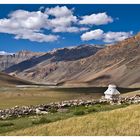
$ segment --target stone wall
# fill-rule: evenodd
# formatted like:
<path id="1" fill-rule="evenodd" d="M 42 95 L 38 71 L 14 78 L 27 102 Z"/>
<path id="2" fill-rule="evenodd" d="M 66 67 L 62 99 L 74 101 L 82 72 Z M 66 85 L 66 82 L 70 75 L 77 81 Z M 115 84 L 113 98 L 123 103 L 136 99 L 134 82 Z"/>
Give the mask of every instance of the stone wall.
<path id="1" fill-rule="evenodd" d="M 12 107 L 14 108 L 0 110 L 0 119 L 6 119 L 14 117 L 20 117 L 28 115 L 45 114 L 49 113 L 53 110 L 58 111 L 62 111 L 62 112 L 69 107 L 75 106 L 79 106 L 83 105 L 85 106 L 99 104 L 112 104 L 110 105 L 117 104 L 136 104 L 140 103 L 140 95 L 136 95 L 132 97 L 121 97 L 117 100 L 108 100 L 104 98 L 103 98 L 96 100 L 95 99 L 89 100 L 73 100 L 58 102 L 47 104 L 43 104 L 32 106 L 27 106 L 17 107 L 19 106 Z"/>

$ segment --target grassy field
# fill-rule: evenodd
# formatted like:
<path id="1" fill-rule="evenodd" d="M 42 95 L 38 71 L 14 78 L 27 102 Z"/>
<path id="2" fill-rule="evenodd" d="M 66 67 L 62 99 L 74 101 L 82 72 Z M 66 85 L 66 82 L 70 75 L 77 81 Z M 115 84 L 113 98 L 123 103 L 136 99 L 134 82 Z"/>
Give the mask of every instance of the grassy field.
<path id="1" fill-rule="evenodd" d="M 124 97 L 137 95 L 140 95 L 140 90 L 136 90 L 136 91 L 126 93 L 122 95 Z"/>
<path id="2" fill-rule="evenodd" d="M 78 92 L 77 90 L 64 90 L 60 89 L 60 90 L 48 88 L 41 87 L 39 88 L 25 88 L 5 87 L 1 87 L 0 90 L 0 109 L 6 108 L 13 107 L 17 105 L 19 106 L 26 105 L 33 105 L 47 103 L 60 101 L 67 100 L 75 99 L 80 98 L 88 99 L 91 98 L 99 98 L 101 95 L 101 93 L 91 93 L 93 92 L 89 90 L 89 91 L 82 90 Z"/>
<path id="3" fill-rule="evenodd" d="M 75 88 L 50 88 L 46 87 L 30 88 L 25 88 L 7 87 L 0 87 L 0 109 L 2 109 L 16 106 L 16 105 L 20 106 L 25 105 L 30 105 L 43 104 L 53 102 L 61 101 L 65 100 L 78 99 L 78 98 L 83 99 L 99 98 L 103 95 L 104 91 L 108 88 L 104 87 L 89 87 L 81 88 L 83 87 Z M 120 88 L 119 91 L 124 95 L 123 93 L 125 93 L 138 89 L 130 89 Z M 131 92 L 131 96 L 133 93 L 134 92 Z"/>
<path id="4" fill-rule="evenodd" d="M 45 124 L 52 123 L 58 121 L 67 119 L 75 116 L 79 116 L 88 114 L 92 113 L 96 114 L 96 112 L 99 112 L 112 110 L 120 108 L 126 107 L 126 105 L 102 105 L 99 104 L 91 106 L 84 107 L 86 106 L 73 107 L 67 108 L 69 109 L 65 112 L 54 112 L 56 111 L 52 110 L 53 113 L 51 113 L 43 115 L 28 116 L 20 118 L 14 118 L 7 120 L 0 120 L 0 135 L 9 135 L 10 132 L 13 132 L 21 129 L 22 130 L 26 128 L 28 128 L 36 126 L 40 126 L 40 124 Z"/>
<path id="5" fill-rule="evenodd" d="M 132 105 L 125 108 L 122 108 L 110 111 L 101 112 L 97 112 L 82 116 L 69 118 L 69 119 L 57 121 L 52 123 L 46 124 L 42 124 L 30 127 L 25 129 L 19 130 L 12 132 L 6 133 L 6 135 L 17 135 L 15 136 L 22 135 L 46 135 L 55 136 L 53 135 L 62 136 L 117 136 L 140 136 L 140 128 L 139 130 L 140 124 L 140 105 Z"/>
<path id="6" fill-rule="evenodd" d="M 52 113 L 45 115 L 28 116 L 20 118 L 15 118 L 8 120 L 0 120 L 0 135 L 138 135 L 137 125 L 133 127 L 137 120 L 140 125 L 140 121 L 137 119 L 139 115 L 138 108 L 140 109 L 140 105 L 129 107 L 125 110 L 118 110 L 118 108 L 126 107 L 126 105 L 118 105 L 114 106 L 106 105 L 95 105 L 87 107 L 83 106 L 74 108 L 70 108 L 68 112 L 64 113 L 56 112 L 58 113 Z M 99 98 L 103 95 L 103 91 L 107 88 L 98 88 L 94 87 L 86 88 L 50 88 L 46 87 L 30 88 L 3 87 L 2 87 L 0 89 L 0 109 L 12 107 L 18 105 L 18 106 L 27 105 L 33 105 L 60 101 L 74 99 L 84 99 Z M 128 96 L 132 96 L 139 93 L 139 91 L 135 91 L 127 93 L 129 89 L 120 89 L 123 96 L 127 95 Z M 121 126 L 121 124 L 126 125 L 127 122 L 125 122 L 124 119 L 129 120 L 130 118 L 131 123 L 132 127 L 136 131 L 129 134 L 128 131 L 131 132 L 129 127 Z M 128 129 L 126 133 L 125 132 L 121 133 L 121 129 L 119 132 L 119 124 L 122 130 Z M 118 112 L 118 116 L 115 116 L 115 112 L 113 113 L 109 110 L 114 110 L 117 109 L 116 112 Z M 118 122 L 112 117 L 117 117 L 123 122 Z M 131 113 L 134 108 L 134 113 L 137 112 L 136 116 Z M 117 123 L 116 124 L 116 131 L 113 125 L 113 124 Z M 85 115 L 82 117 L 77 117 L 77 116 Z M 84 129 L 89 129 L 89 133 L 88 131 Z M 76 127 L 75 124 L 79 124 Z M 123 115 L 122 111 L 124 113 L 124 117 Z M 100 121 L 103 123 L 101 125 Z M 127 113 L 130 111 L 130 114 Z M 105 118 L 102 116 L 106 116 Z M 114 119 L 115 123 L 113 123 Z M 63 125 L 65 126 L 63 129 Z M 89 121 L 84 120 L 90 120 Z M 108 131 L 111 130 L 111 132 Z M 134 120 L 134 124 L 133 123 Z"/>
<path id="7" fill-rule="evenodd" d="M 17 105 L 19 106 L 26 105 L 34 105 L 47 103 L 61 101 L 65 100 L 78 99 L 78 98 L 83 99 L 99 98 L 103 95 L 104 91 L 108 88 L 104 87 L 91 87 L 67 88 L 50 88 L 46 87 L 30 88 L 25 88 L 7 87 L 0 87 L 0 109 L 6 108 L 13 107 Z M 138 89 L 134 89 L 120 88 L 119 90 L 122 94 L 124 93 L 131 92 L 131 94 L 134 93 L 130 91 L 136 90 Z"/>

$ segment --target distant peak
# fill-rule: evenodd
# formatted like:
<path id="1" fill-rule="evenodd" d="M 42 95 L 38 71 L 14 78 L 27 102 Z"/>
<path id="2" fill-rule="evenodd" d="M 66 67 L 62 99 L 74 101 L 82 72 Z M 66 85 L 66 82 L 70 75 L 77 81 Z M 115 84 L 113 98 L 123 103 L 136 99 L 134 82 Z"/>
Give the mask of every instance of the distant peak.
<path id="1" fill-rule="evenodd" d="M 26 50 L 22 50 L 18 52 L 16 53 L 33 53 L 30 51 Z"/>

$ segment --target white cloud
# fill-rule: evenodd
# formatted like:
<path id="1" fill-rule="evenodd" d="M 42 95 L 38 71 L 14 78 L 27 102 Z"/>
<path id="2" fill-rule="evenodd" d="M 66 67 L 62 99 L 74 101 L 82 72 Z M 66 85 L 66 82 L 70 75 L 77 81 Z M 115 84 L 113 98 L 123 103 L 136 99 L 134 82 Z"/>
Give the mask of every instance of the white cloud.
<path id="1" fill-rule="evenodd" d="M 80 27 L 82 28 L 74 27 L 67 27 L 59 26 L 55 28 L 51 31 L 56 32 L 65 32 L 73 33 L 76 32 L 74 33 L 79 32 L 82 31 L 80 32 L 85 31 L 86 31 L 90 28 Z"/>
<path id="2" fill-rule="evenodd" d="M 42 28 L 46 23 L 48 19 L 48 15 L 41 12 L 42 11 L 31 12 L 23 10 L 17 10 L 15 11 L 10 14 L 9 15 L 9 19 L 11 23 L 15 25 L 16 29 L 18 27 L 30 29 L 34 30 Z"/>
<path id="3" fill-rule="evenodd" d="M 49 25 L 50 27 L 54 27 L 55 29 L 55 27 L 62 26 L 66 27 L 67 26 L 71 26 L 72 23 L 76 23 L 77 21 L 77 17 L 72 15 L 71 15 L 67 17 L 62 17 L 50 19 L 49 21 Z"/>
<path id="4" fill-rule="evenodd" d="M 112 31 L 105 33 L 104 32 L 104 31 L 100 29 L 96 29 L 98 30 L 93 30 L 85 33 L 81 35 L 81 40 L 85 41 L 94 40 L 101 40 L 107 43 L 112 43 L 116 42 L 121 41 L 132 36 L 133 32 L 132 34 L 132 30 L 131 32 L 110 32 Z"/>
<path id="5" fill-rule="evenodd" d="M 104 33 L 101 29 L 95 29 L 97 30 L 90 31 L 85 33 L 81 35 L 81 39 L 84 41 L 93 40 L 100 40 L 102 37 Z"/>
<path id="6" fill-rule="evenodd" d="M 59 38 L 58 37 L 57 35 L 48 35 L 41 33 L 41 29 L 45 27 L 48 20 L 48 15 L 45 14 L 40 11 L 32 12 L 27 11 L 23 10 L 18 10 L 9 14 L 8 18 L 0 19 L 0 32 L 2 33 L 6 33 L 15 35 L 15 39 L 27 39 L 31 41 L 44 42 L 50 42 L 55 41 Z"/>
<path id="7" fill-rule="evenodd" d="M 131 32 L 108 32 L 106 33 L 105 33 L 103 41 L 109 43 L 121 41 L 125 39 L 130 37 L 133 33 Z"/>
<path id="8" fill-rule="evenodd" d="M 58 18 L 62 17 L 65 17 L 73 15 L 72 9 L 69 9 L 65 6 L 59 7 L 61 6 L 57 6 L 53 8 L 47 8 L 45 12 L 46 13 L 49 15 L 55 16 L 56 17 L 60 17 Z"/>
<path id="9" fill-rule="evenodd" d="M 54 18 L 49 19 L 48 22 L 48 26 L 45 28 L 52 29 L 52 32 L 58 33 L 59 32 L 65 32 L 74 33 L 79 32 L 86 31 L 90 28 L 84 27 L 76 27 L 77 24 L 78 26 L 78 20 L 77 16 L 74 16 L 73 13 L 73 9 L 69 9 L 65 6 L 59 7 L 61 6 L 57 6 L 53 8 L 47 8 L 45 12 L 46 13 L 49 15 L 54 16 Z"/>
<path id="10" fill-rule="evenodd" d="M 11 34 L 15 36 L 15 39 L 27 39 L 31 41 L 44 42 L 51 42 L 56 41 L 59 37 L 58 35 L 48 34 L 42 33 L 42 31 L 47 30 L 52 31 L 52 33 L 65 32 L 73 33 L 77 32 L 86 31 L 89 29 L 86 27 L 78 27 L 78 21 L 77 17 L 73 15 L 73 9 L 69 9 L 65 6 L 55 6 L 57 7 L 44 9 L 44 7 L 40 7 L 40 11 L 32 11 L 32 12 L 24 10 L 17 10 L 10 13 L 7 18 L 0 19 L 0 33 L 4 33 Z"/>
<path id="11" fill-rule="evenodd" d="M 28 31 L 22 34 L 19 34 L 15 36 L 15 39 L 29 39 L 31 41 L 46 42 L 51 42 L 55 41 L 60 37 L 56 35 L 53 35 L 49 34 L 51 35 L 46 35 L 41 33 L 35 32 L 30 32 Z"/>
<path id="12" fill-rule="evenodd" d="M 77 32 L 81 30 L 77 28 L 79 27 L 73 27 L 73 24 L 77 24 L 78 20 L 76 16 L 73 15 L 73 9 L 69 9 L 65 6 L 59 7 L 61 6 L 57 6 L 53 8 L 47 8 L 45 12 L 46 13 L 49 15 L 50 15 L 55 17 L 48 20 L 48 26 L 50 26 L 46 28 L 51 28 L 53 32 L 68 32 L 72 33 L 73 32 Z"/>
<path id="13" fill-rule="evenodd" d="M 94 14 L 90 15 L 82 16 L 82 20 L 79 21 L 80 24 L 84 24 L 97 25 L 101 25 L 113 22 L 113 20 L 111 16 L 109 16 L 105 13 L 97 13 L 99 14 Z"/>
<path id="14" fill-rule="evenodd" d="M 77 16 L 74 15 L 74 10 L 69 8 L 65 6 L 55 6 L 57 7 L 50 8 L 40 7 L 40 11 L 32 11 L 32 12 L 24 10 L 17 10 L 10 13 L 7 18 L 0 19 L 0 33 L 5 33 L 14 35 L 15 40 L 16 39 L 27 39 L 31 41 L 44 42 L 52 42 L 58 40 L 59 36 L 54 34 L 58 33 L 63 32 L 74 33 L 81 32 L 89 30 L 89 28 L 87 28 L 87 25 L 101 25 L 113 22 L 113 19 L 105 13 L 100 13 L 89 15 L 83 16 L 81 20 L 79 20 Z M 101 40 L 101 39 L 105 42 L 113 42 L 120 41 L 124 39 L 129 37 L 131 34 L 128 32 L 110 32 L 104 33 L 104 31 L 100 29 L 96 29 L 98 30 L 93 30 L 85 33 L 81 35 L 81 39 L 86 41 L 87 40 Z M 47 30 L 52 33 L 46 34 L 45 34 L 46 29 Z"/>

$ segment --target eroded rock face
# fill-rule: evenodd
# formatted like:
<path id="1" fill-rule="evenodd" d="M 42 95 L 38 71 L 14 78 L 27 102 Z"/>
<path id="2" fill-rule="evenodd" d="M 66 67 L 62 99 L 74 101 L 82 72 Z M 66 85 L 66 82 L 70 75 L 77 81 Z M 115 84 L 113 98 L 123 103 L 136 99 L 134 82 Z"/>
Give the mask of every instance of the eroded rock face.
<path id="1" fill-rule="evenodd" d="M 30 59 L 30 58 L 39 56 L 45 53 L 36 53 L 28 51 L 21 51 L 13 54 L 6 55 L 2 55 L 1 53 L 0 58 L 0 71 L 4 70 L 11 66 L 19 63 L 26 60 Z"/>
<path id="2" fill-rule="evenodd" d="M 82 67 L 79 65 L 83 65 L 84 67 L 82 68 L 85 68 L 85 64 L 84 62 L 87 57 L 94 55 L 97 51 L 101 50 L 103 46 L 89 45 L 81 45 L 79 46 L 64 48 L 57 49 L 46 53 L 38 57 L 33 57 L 24 61 L 23 61 L 4 70 L 6 73 L 11 74 L 15 74 L 15 76 L 23 78 L 27 80 L 30 80 L 38 82 L 45 82 L 43 83 L 49 82 L 53 83 L 52 82 L 56 83 L 60 82 L 64 80 L 67 80 L 73 76 L 79 71 L 80 72 Z"/>
<path id="3" fill-rule="evenodd" d="M 124 40 L 115 44 L 116 45 L 110 45 L 99 51 L 94 55 L 90 57 L 85 60 L 86 68 L 79 73 L 79 75 L 70 81 L 68 81 L 64 82 L 68 85 L 76 82 L 87 83 L 88 85 L 97 86 L 106 86 L 111 83 L 113 83 L 119 86 L 127 87 L 131 86 L 132 87 L 139 87 L 140 85 L 140 77 L 139 73 L 140 69 L 140 33 L 135 36 Z"/>

